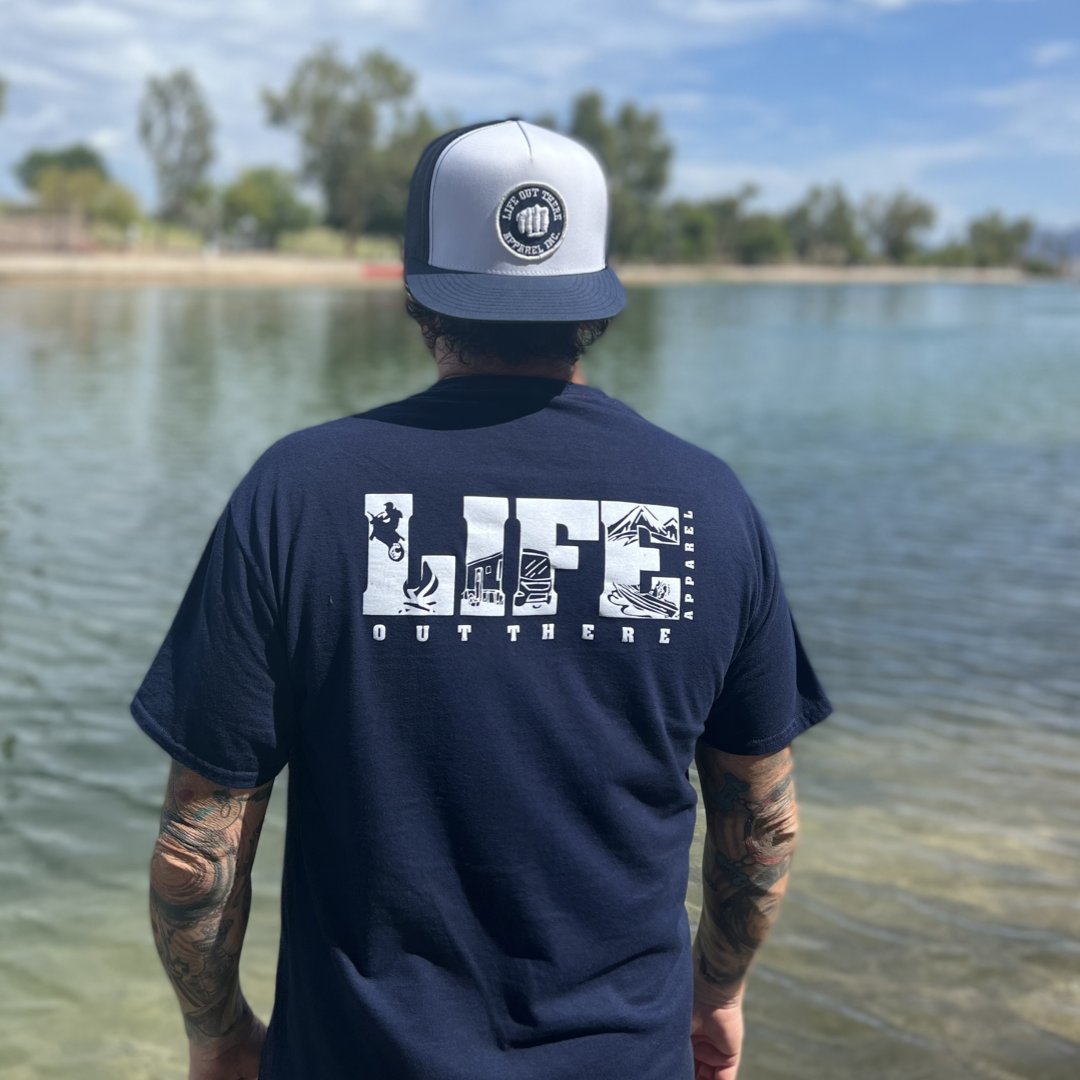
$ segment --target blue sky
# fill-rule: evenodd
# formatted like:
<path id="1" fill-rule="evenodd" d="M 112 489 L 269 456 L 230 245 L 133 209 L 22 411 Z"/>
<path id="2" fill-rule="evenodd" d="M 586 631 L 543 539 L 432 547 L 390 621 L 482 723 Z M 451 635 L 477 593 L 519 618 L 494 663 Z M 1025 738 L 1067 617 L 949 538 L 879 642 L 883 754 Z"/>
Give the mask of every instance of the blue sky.
<path id="1" fill-rule="evenodd" d="M 629 98 L 661 110 L 676 146 L 672 191 L 695 197 L 721 192 L 753 180 L 762 186 L 762 206 L 787 206 L 813 181 L 841 181 L 857 194 L 907 187 L 931 197 L 942 211 L 944 232 L 989 207 L 1034 215 L 1049 226 L 1080 225 L 1080 0 L 544 0 L 536 4 L 465 0 L 0 0 L 0 73 L 9 81 L 8 112 L 0 121 L 0 195 L 18 194 L 9 166 L 28 148 L 88 139 L 104 151 L 116 174 L 152 203 L 154 184 L 133 132 L 136 106 L 147 76 L 190 65 L 203 83 L 219 122 L 218 179 L 253 163 L 295 164 L 295 147 L 287 135 L 266 128 L 258 98 L 259 86 L 281 86 L 294 63 L 317 42 L 334 41 L 346 55 L 381 45 L 418 73 L 418 97 L 437 113 L 450 109 L 464 122 L 499 115 L 562 112 L 576 91 L 598 86 L 612 102 Z"/>

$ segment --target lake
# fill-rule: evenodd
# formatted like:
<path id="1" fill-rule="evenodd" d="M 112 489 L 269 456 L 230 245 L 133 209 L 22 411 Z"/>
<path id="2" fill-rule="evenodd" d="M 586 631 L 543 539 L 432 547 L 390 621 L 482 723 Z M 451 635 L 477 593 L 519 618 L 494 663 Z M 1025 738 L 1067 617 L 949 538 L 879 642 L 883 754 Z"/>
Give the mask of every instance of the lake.
<path id="1" fill-rule="evenodd" d="M 895 1078 L 1076 1080 L 1080 1061 L 1080 289 L 1051 283 L 1025 286 L 689 286 L 631 290 L 629 307 L 587 361 L 589 381 L 733 465 L 769 522 L 800 631 L 836 706 L 836 716 L 795 743 L 804 833 L 783 915 L 751 979 L 744 1080 L 891 1080 Z M 163 754 L 128 719 L 127 704 L 161 639 L 229 491 L 268 443 L 291 431 L 413 393 L 432 381 L 431 365 L 397 295 L 340 290 L 65 289 L 0 288 L 0 1073 L 8 1080 L 184 1080 L 187 1056 L 178 1011 L 154 952 L 146 916 L 146 872 L 167 768 Z M 243 976 L 249 999 L 264 1013 L 271 1006 L 285 791 L 279 784 L 261 846 Z M 697 920 L 699 848 L 686 906 Z"/>

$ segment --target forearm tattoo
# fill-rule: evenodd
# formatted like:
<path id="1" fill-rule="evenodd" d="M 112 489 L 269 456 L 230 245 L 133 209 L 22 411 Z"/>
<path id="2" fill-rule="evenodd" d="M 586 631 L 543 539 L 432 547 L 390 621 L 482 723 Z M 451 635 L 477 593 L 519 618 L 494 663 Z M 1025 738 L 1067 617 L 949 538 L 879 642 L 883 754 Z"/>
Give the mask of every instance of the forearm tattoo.
<path id="1" fill-rule="evenodd" d="M 755 762 L 735 775 L 732 757 L 702 745 L 696 758 L 707 819 L 707 829 L 703 858 L 703 912 L 695 944 L 695 963 L 700 977 L 720 990 L 737 991 L 755 954 L 778 916 L 797 836 L 797 811 L 790 750 Z"/>
<path id="2" fill-rule="evenodd" d="M 251 873 L 272 782 L 254 790 L 231 790 L 213 784 L 175 762 L 170 773 L 158 837 L 151 864 L 150 914 L 157 951 L 180 1001 L 189 1038 L 206 1044 L 229 1034 L 251 1013 L 239 985 L 239 960 L 251 904 Z"/>

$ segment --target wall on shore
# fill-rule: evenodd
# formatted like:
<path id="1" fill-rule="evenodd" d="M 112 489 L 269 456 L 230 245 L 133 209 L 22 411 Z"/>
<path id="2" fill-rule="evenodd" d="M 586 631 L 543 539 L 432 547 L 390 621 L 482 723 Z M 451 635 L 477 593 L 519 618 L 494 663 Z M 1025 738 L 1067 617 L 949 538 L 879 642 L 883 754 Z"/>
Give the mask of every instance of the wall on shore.
<path id="1" fill-rule="evenodd" d="M 0 258 L 10 252 L 78 252 L 90 250 L 94 243 L 82 214 L 8 213 L 0 212 Z"/>

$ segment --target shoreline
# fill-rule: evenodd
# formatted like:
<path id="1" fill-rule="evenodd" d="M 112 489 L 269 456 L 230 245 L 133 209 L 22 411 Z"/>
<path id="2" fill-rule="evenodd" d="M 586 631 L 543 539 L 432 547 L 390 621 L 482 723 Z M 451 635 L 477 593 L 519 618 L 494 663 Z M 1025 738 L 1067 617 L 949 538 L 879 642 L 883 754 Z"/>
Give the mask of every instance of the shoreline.
<path id="1" fill-rule="evenodd" d="M 369 289 L 401 288 L 402 268 L 398 260 L 388 261 L 308 257 L 283 254 L 261 254 L 147 253 L 0 253 L 0 285 L 84 285 L 88 286 L 149 285 L 272 287 L 336 286 Z"/>
<path id="2" fill-rule="evenodd" d="M 395 260 L 368 260 L 310 257 L 271 253 L 0 253 L 0 285 L 161 285 L 263 287 L 333 286 L 368 290 L 401 288 L 401 264 Z M 626 286 L 694 284 L 699 283 L 815 285 L 826 284 L 859 285 L 944 284 L 1018 285 L 1041 279 L 1015 268 L 968 268 L 876 266 L 838 267 L 796 264 L 756 266 L 720 264 L 629 264 L 615 267 Z"/>
<path id="3" fill-rule="evenodd" d="M 962 284 L 1017 285 L 1040 279 L 1018 268 L 981 268 L 868 265 L 844 267 L 807 264 L 740 265 L 734 264 L 683 264 L 657 265 L 631 264 L 616 268 L 621 280 L 627 285 L 690 284 L 708 282 L 779 284 L 848 284 L 852 285 L 907 284 Z"/>

